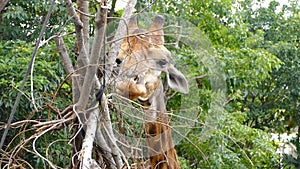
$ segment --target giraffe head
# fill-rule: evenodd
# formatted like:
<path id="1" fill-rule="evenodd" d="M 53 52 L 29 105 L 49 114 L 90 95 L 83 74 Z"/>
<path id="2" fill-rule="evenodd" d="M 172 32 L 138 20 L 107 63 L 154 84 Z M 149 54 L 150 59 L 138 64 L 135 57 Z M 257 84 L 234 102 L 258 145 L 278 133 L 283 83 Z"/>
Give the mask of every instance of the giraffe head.
<path id="1" fill-rule="evenodd" d="M 137 24 L 136 17 L 132 16 L 128 25 L 129 31 L 129 37 L 124 39 L 118 56 L 116 61 L 120 69 L 119 77 L 116 86 L 117 93 L 132 100 L 136 99 L 145 100 L 149 99 L 158 88 L 161 83 L 161 74 L 165 72 L 168 85 L 175 90 L 184 93 L 188 93 L 188 84 L 186 79 L 182 73 L 174 67 L 174 65 L 170 63 L 171 57 L 171 53 L 164 45 L 164 37 L 163 26 L 164 18 L 161 16 L 156 16 L 153 23 L 148 30 L 139 29 Z"/>

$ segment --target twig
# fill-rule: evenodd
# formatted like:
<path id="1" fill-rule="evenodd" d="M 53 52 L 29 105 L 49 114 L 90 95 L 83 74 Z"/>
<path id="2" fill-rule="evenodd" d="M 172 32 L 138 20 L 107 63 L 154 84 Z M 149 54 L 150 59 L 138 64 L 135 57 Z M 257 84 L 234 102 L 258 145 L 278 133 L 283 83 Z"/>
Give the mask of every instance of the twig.
<path id="1" fill-rule="evenodd" d="M 46 133 L 56 128 L 59 124 L 64 123 L 68 120 L 59 120 L 61 121 L 53 125 L 49 128 L 40 133 L 41 134 L 36 135 L 33 141 L 33 149 L 36 154 L 37 155 L 49 164 L 51 168 L 52 167 L 54 169 L 55 169 L 58 167 L 55 165 L 49 160 L 40 154 L 36 149 L 36 142 L 39 138 L 40 137 Z"/>
<path id="2" fill-rule="evenodd" d="M 83 12 L 80 10 L 76 8 L 74 8 L 76 11 L 85 16 L 95 18 L 97 16 L 93 15 Z"/>
<path id="3" fill-rule="evenodd" d="M 39 123 L 39 121 L 35 120 L 21 120 L 23 121 L 18 121 L 14 123 L 11 124 L 11 127 L 20 127 L 24 125 L 23 123 Z"/>
<path id="4" fill-rule="evenodd" d="M 80 117 L 77 111 L 76 110 L 76 105 L 75 103 L 72 107 L 73 110 L 75 114 L 76 115 L 79 122 L 80 127 L 79 128 L 76 133 L 77 134 L 73 134 L 75 135 L 69 140 L 68 144 L 72 144 L 71 143 L 76 137 L 80 132 L 82 130 L 83 126 L 83 122 L 82 122 Z"/>
<path id="5" fill-rule="evenodd" d="M 15 157 L 23 147 L 29 143 L 34 137 L 35 136 L 32 136 L 27 139 L 21 142 L 21 143 L 14 147 L 15 148 L 11 153 L 9 160 L 10 160 L 9 163 L 10 164 L 13 158 L 14 159 Z M 29 129 L 23 132 L 22 133 L 22 134 L 26 132 L 27 131 L 33 130 L 34 129 Z M 17 136 L 15 136 L 13 140 L 16 138 L 17 138 L 18 135 L 22 135 L 21 134 L 20 132 Z M 12 144 L 12 141 L 9 143 Z"/>
<path id="6" fill-rule="evenodd" d="M 110 140 L 112 144 L 111 146 L 114 147 L 112 148 L 116 150 L 112 152 L 115 156 L 116 155 L 120 154 L 123 159 L 123 160 L 128 168 L 129 169 L 130 169 L 130 166 L 124 154 L 117 145 L 116 143 L 117 141 L 114 136 L 113 133 L 110 132 L 108 128 L 107 129 L 105 125 L 104 124 L 104 128 L 106 132 L 108 137 Z M 119 168 L 123 168 L 122 166 L 118 167 L 118 165 L 116 166 Z"/>
<path id="7" fill-rule="evenodd" d="M 30 163 L 23 159 L 17 159 L 23 163 L 25 163 L 30 169 L 34 169 L 34 167 L 29 164 Z M 21 165 L 18 167 L 23 168 L 23 166 Z M 15 166 L 14 166 L 14 168 L 19 168 Z"/>
<path id="8" fill-rule="evenodd" d="M 133 37 L 133 36 L 138 37 L 138 36 L 150 34 L 150 33 L 159 31 L 160 30 L 166 29 L 171 27 L 175 27 L 175 28 L 179 26 L 173 25 L 169 25 L 167 26 L 166 26 L 162 28 L 157 29 L 149 31 L 149 30 L 145 32 L 138 33 L 132 34 L 127 34 L 120 37 L 117 37 L 112 40 L 107 42 L 107 44 L 112 44 L 122 40 L 126 38 Z M 151 35 L 154 36 L 164 36 L 160 34 L 156 34 L 158 35 Z M 170 35 L 174 35 L 174 36 L 177 34 L 167 34 Z M 187 37 L 183 35 L 182 35 L 182 37 Z"/>
<path id="9" fill-rule="evenodd" d="M 66 113 L 73 110 L 73 105 L 71 105 L 69 106 L 63 110 L 60 114 L 63 116 L 65 116 Z"/>
<path id="10" fill-rule="evenodd" d="M 108 145 L 107 141 L 105 140 L 102 132 L 100 128 L 102 126 L 98 126 L 96 133 L 96 138 L 95 140 L 97 145 L 98 145 L 103 149 L 106 154 L 105 155 L 108 160 L 109 158 L 110 164 L 111 162 L 111 167 L 112 169 L 116 169 L 116 164 L 114 160 L 111 152 L 112 152 L 109 146 Z"/>
<path id="11" fill-rule="evenodd" d="M 58 36 L 61 37 L 67 36 L 71 34 L 74 34 L 76 32 L 67 32 L 67 33 L 56 35 L 54 35 L 48 38 L 48 39 L 41 42 L 39 48 L 43 47 L 43 46 L 53 39 L 57 38 Z"/>
<path id="12" fill-rule="evenodd" d="M 32 102 L 32 101 L 28 95 L 22 91 L 17 88 L 17 87 L 12 85 L 13 88 L 19 92 L 30 102 Z"/>
<path id="13" fill-rule="evenodd" d="M 56 143 L 59 142 L 68 142 L 68 140 L 66 139 L 58 139 L 54 141 L 49 144 L 46 149 L 46 157 L 49 157 L 49 150 L 50 146 L 51 146 Z"/>
<path id="14" fill-rule="evenodd" d="M 118 38 L 123 37 L 127 34 L 126 33 L 128 34 L 127 24 L 132 14 L 134 10 L 134 8 L 137 2 L 137 0 L 129 0 L 126 7 L 125 8 L 122 16 L 127 22 L 119 22 L 118 29 L 117 27 L 116 33 L 114 37 L 114 41 L 111 46 L 111 49 L 108 55 L 108 63 L 113 63 L 116 59 L 118 51 L 119 52 L 121 45 L 122 41 L 115 39 L 120 39 Z M 112 65 L 108 65 L 106 69 L 110 71 L 105 75 L 108 76 L 104 78 L 108 79 L 111 75 L 112 69 L 113 69 Z M 107 79 L 106 81 L 108 81 Z"/>
<path id="15" fill-rule="evenodd" d="M 32 103 L 36 111 L 38 111 L 38 109 L 35 100 L 34 95 L 34 91 L 33 74 L 36 56 L 38 50 L 40 46 L 41 40 L 44 33 L 49 20 L 53 9 L 55 4 L 55 0 L 53 0 L 50 7 L 45 20 L 37 42 L 33 54 L 32 59 L 33 57 L 32 62 L 30 70 L 30 90 Z"/>
<path id="16" fill-rule="evenodd" d="M 197 76 L 192 78 L 193 80 L 198 79 L 203 79 L 209 76 L 207 74 L 203 74 L 205 75 Z"/>

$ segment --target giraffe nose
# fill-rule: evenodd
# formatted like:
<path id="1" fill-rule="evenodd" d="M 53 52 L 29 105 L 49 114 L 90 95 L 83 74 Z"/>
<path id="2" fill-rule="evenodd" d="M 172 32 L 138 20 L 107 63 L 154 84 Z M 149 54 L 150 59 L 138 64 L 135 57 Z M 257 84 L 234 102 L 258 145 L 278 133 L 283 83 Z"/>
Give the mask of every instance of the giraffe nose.
<path id="1" fill-rule="evenodd" d="M 136 83 L 139 81 L 139 76 L 137 75 L 135 75 L 133 79 Z"/>
<path id="2" fill-rule="evenodd" d="M 132 79 L 135 84 L 143 84 L 144 82 L 144 80 L 143 76 L 142 76 L 139 74 L 132 76 Z"/>
<path id="3" fill-rule="evenodd" d="M 122 61 L 120 58 L 116 58 L 115 63 L 116 61 L 117 65 L 119 65 L 123 62 Z"/>

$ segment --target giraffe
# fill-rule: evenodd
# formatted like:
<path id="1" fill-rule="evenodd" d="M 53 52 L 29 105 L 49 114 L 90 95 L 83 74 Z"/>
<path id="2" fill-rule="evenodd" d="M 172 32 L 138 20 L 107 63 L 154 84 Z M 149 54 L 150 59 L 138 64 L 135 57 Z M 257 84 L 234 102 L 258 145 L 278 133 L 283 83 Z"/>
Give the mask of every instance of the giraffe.
<path id="1" fill-rule="evenodd" d="M 120 70 L 119 74 L 120 74 L 118 81 L 116 83 L 116 92 L 119 94 L 132 100 L 137 100 L 143 105 L 144 115 L 144 130 L 146 137 L 146 143 L 150 160 L 150 169 L 179 169 L 180 167 L 178 160 L 177 155 L 171 135 L 171 129 L 169 125 L 169 118 L 166 112 L 166 107 L 165 98 L 161 76 L 162 73 L 165 73 L 166 81 L 171 88 L 182 93 L 188 93 L 188 84 L 186 79 L 183 74 L 170 63 L 171 57 L 171 53 L 164 45 L 164 34 L 163 29 L 164 19 L 161 15 L 156 15 L 152 24 L 147 30 L 140 29 L 137 25 L 137 21 L 135 16 L 131 17 L 128 26 L 130 36 L 124 39 L 116 61 Z"/>

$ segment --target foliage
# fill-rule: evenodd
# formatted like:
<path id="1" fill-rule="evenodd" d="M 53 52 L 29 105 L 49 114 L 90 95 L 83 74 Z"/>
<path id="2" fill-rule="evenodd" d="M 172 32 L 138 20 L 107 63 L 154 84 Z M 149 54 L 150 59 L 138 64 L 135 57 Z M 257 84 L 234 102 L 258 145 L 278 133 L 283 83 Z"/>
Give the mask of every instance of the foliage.
<path id="1" fill-rule="evenodd" d="M 7 7 L 2 15 L 2 22 L 0 22 L 0 32 L 1 34 L 0 39 L 5 40 L 13 40 L 17 39 L 22 40 L 29 42 L 35 40 L 38 36 L 41 29 L 41 26 L 46 15 L 48 11 L 51 1 L 39 0 L 28 0 L 24 1 L 20 0 L 10 0 Z M 65 25 L 71 23 L 68 23 L 68 16 L 62 0 L 57 1 L 51 16 L 49 23 L 46 30 L 46 38 L 52 35 L 65 29 Z"/>
<path id="2" fill-rule="evenodd" d="M 193 144 L 186 140 L 179 149 L 184 157 L 189 160 L 193 168 L 254 168 L 258 167 L 265 168 L 276 168 L 279 160 L 279 156 L 274 156 L 276 148 L 272 143 L 269 135 L 262 131 L 257 129 L 253 129 L 250 127 L 244 125 L 245 115 L 241 112 L 228 113 L 223 111 L 221 117 L 224 123 L 220 125 L 218 130 L 212 128 L 200 135 L 201 130 L 200 128 L 189 133 L 189 138 Z M 269 161 L 264 160 L 269 158 Z M 262 140 L 266 140 L 263 143 Z"/>
<path id="3" fill-rule="evenodd" d="M 198 102 L 202 110 L 198 116 L 198 123 L 192 128 L 196 128 L 190 132 L 187 140 L 177 146 L 182 156 L 189 161 L 189 164 L 195 168 L 217 168 L 253 168 L 257 167 L 268 168 L 273 168 L 279 165 L 279 156 L 276 152 L 276 147 L 271 140 L 270 135 L 259 129 L 254 129 L 244 124 L 246 121 L 246 114 L 240 111 L 243 105 L 233 107 L 227 106 L 228 112 L 221 107 L 219 107 L 214 103 L 218 97 L 214 93 L 216 92 L 211 88 L 209 79 L 205 78 L 197 85 L 198 89 L 193 89 L 191 85 L 191 91 L 198 91 Z M 237 49 L 236 54 L 229 49 L 225 50 L 220 49 L 219 61 L 224 63 L 224 68 L 228 77 L 229 87 L 230 92 L 235 91 L 234 94 L 229 95 L 229 99 L 239 99 L 243 95 L 236 90 L 252 90 L 256 87 L 269 76 L 268 72 L 260 69 L 272 70 L 273 65 L 279 65 L 280 61 L 277 58 L 263 50 L 259 53 L 253 51 L 248 49 L 240 50 Z M 200 57 L 188 49 L 178 51 L 177 56 L 184 60 L 184 63 L 189 63 L 186 72 L 191 72 L 188 76 L 196 77 L 205 74 L 209 74 L 209 70 Z M 266 59 L 272 65 L 262 64 L 261 59 Z M 168 105 L 174 109 L 174 102 L 171 98 Z M 253 64 L 246 64 L 251 57 L 253 60 Z M 254 70 L 259 72 L 255 75 Z M 192 113 L 185 112 L 191 114 L 186 116 L 190 117 Z M 195 59 L 200 59 L 196 63 Z M 196 109 L 191 110 L 196 112 Z M 236 82 L 235 84 L 229 82 Z M 264 53 L 268 55 L 260 54 Z"/>
<path id="4" fill-rule="evenodd" d="M 227 97 L 225 101 L 227 113 L 223 116 L 226 125 L 231 126 L 225 130 L 234 129 L 238 125 L 228 122 L 237 111 L 243 114 L 244 120 L 239 123 L 239 132 L 246 133 L 250 136 L 250 133 L 262 133 L 266 135 L 265 131 L 279 132 L 283 132 L 290 128 L 298 126 L 298 116 L 294 116 L 299 108 L 299 91 L 297 85 L 299 81 L 299 31 L 299 8 L 296 1 L 290 1 L 290 6 L 285 6 L 278 12 L 278 2 L 272 1 L 268 7 L 259 7 L 254 10 L 252 1 L 241 1 L 237 2 L 229 0 L 215 1 L 192 1 L 189 3 L 177 3 L 166 0 L 156 3 L 159 5 L 153 5 L 153 9 L 162 13 L 166 12 L 191 21 L 209 37 L 218 54 L 217 59 L 226 75 Z M 225 135 L 219 134 L 213 134 L 211 138 L 206 145 L 200 140 L 194 139 L 193 143 L 199 143 L 198 147 L 204 152 L 197 157 L 190 161 L 201 158 L 205 159 L 205 155 L 211 157 L 210 153 L 217 149 L 217 145 L 221 145 L 225 148 L 224 152 L 216 153 L 217 157 L 213 160 L 221 163 L 210 163 L 211 167 L 227 168 L 232 165 L 229 161 L 224 160 L 223 154 L 242 154 L 238 149 L 231 149 L 231 151 L 226 151 L 227 144 Z M 261 137 L 260 142 L 264 142 L 269 145 L 269 152 L 272 154 L 251 159 L 255 167 L 262 168 L 268 166 L 272 168 L 279 162 L 275 151 L 276 147 L 272 146 L 271 140 L 267 137 Z M 239 160 L 234 164 L 239 165 L 233 168 L 250 167 L 246 160 Z M 252 144 L 253 147 L 247 149 L 246 154 L 251 151 L 259 153 L 260 146 L 256 144 Z M 193 133 L 189 138 L 199 138 L 204 132 L 200 129 Z M 233 140 L 240 140 L 246 137 L 238 134 L 233 136 Z M 185 154 L 193 148 L 182 148 Z M 207 162 L 203 160 L 194 163 L 200 165 Z M 212 105 L 203 111 L 210 112 Z M 216 133 L 225 132 L 221 127 Z M 181 64 L 186 63 L 188 59 L 183 59 Z M 276 157 L 273 160 L 269 161 L 270 156 Z M 225 142 L 214 142 L 214 140 L 221 140 Z M 195 66 L 195 70 L 203 68 Z M 183 147 L 190 143 L 182 143 Z M 235 158 L 232 155 L 231 159 L 241 159 Z M 230 143 L 228 147 L 233 146 Z M 195 62 L 193 58 L 191 62 Z"/>
<path id="5" fill-rule="evenodd" d="M 54 96 L 56 91 L 66 76 L 61 63 L 57 61 L 59 59 L 55 44 L 53 42 L 39 49 L 35 63 L 33 75 L 34 97 L 40 111 L 36 114 L 32 103 L 30 91 L 30 79 L 26 83 L 24 93 L 18 110 L 14 118 L 14 122 L 24 120 L 34 120 L 39 119 L 42 121 L 57 118 L 56 114 L 50 113 L 53 111 L 50 107 L 55 107 L 60 108 L 64 107 L 70 103 L 67 98 L 70 98 L 70 86 L 59 90 L 58 96 Z M 34 48 L 34 44 L 25 42 L 20 40 L 15 40 L 13 41 L 6 41 L 0 42 L 0 94 L 1 92 L 0 101 L 0 115 L 1 123 L 5 123 L 8 118 L 16 98 L 19 87 L 20 89 L 21 82 L 26 71 Z M 47 150 L 53 161 L 57 161 L 63 166 L 68 166 L 68 161 L 61 161 L 62 158 L 65 159 L 65 155 L 70 153 L 71 148 L 65 145 L 65 140 L 62 145 L 59 139 L 65 139 L 69 137 L 67 133 L 54 133 L 43 136 L 37 143 L 37 147 L 38 151 L 43 152 Z M 8 152 L 19 148 L 28 137 L 34 134 L 34 131 L 31 123 L 25 123 L 25 125 L 16 127 L 15 129 L 11 129 L 7 138 L 7 145 L 9 146 L 4 147 Z M 30 153 L 21 158 L 32 164 L 36 164 L 35 167 L 39 168 L 44 165 L 42 161 L 38 160 L 36 155 Z M 23 147 L 30 150 L 32 149 L 32 144 L 30 144 Z M 23 149 L 19 154 L 24 154 Z M 1 130 L 0 133 L 1 136 L 4 130 Z M 45 148 L 51 144 L 49 149 Z M 68 152 L 63 154 L 60 152 Z M 55 149 L 52 148 L 55 144 Z"/>
<path id="6" fill-rule="evenodd" d="M 16 88 L 20 87 L 23 77 L 27 70 L 26 70 L 32 54 L 33 48 L 34 47 L 32 43 L 28 43 L 21 41 L 15 40 L 17 41 L 10 41 L 2 42 L 0 48 L 0 52 L 1 58 L 0 63 L 1 73 L 0 88 L 2 95 L 0 101 L 0 105 L 3 111 L 6 109 L 11 108 L 13 104 L 12 98 L 16 96 L 17 92 Z M 63 71 L 62 67 L 58 61 L 57 63 L 58 55 L 54 52 L 53 43 L 52 46 L 48 45 L 46 47 L 39 51 L 35 66 L 34 76 L 33 77 L 35 91 L 37 91 L 35 97 L 40 98 L 37 100 L 37 104 L 43 104 L 44 101 L 43 96 L 48 92 L 58 87 L 61 82 L 63 78 Z M 30 83 L 28 80 L 25 87 L 27 89 L 24 94 L 30 97 Z M 31 107 L 29 103 L 28 108 Z"/>

